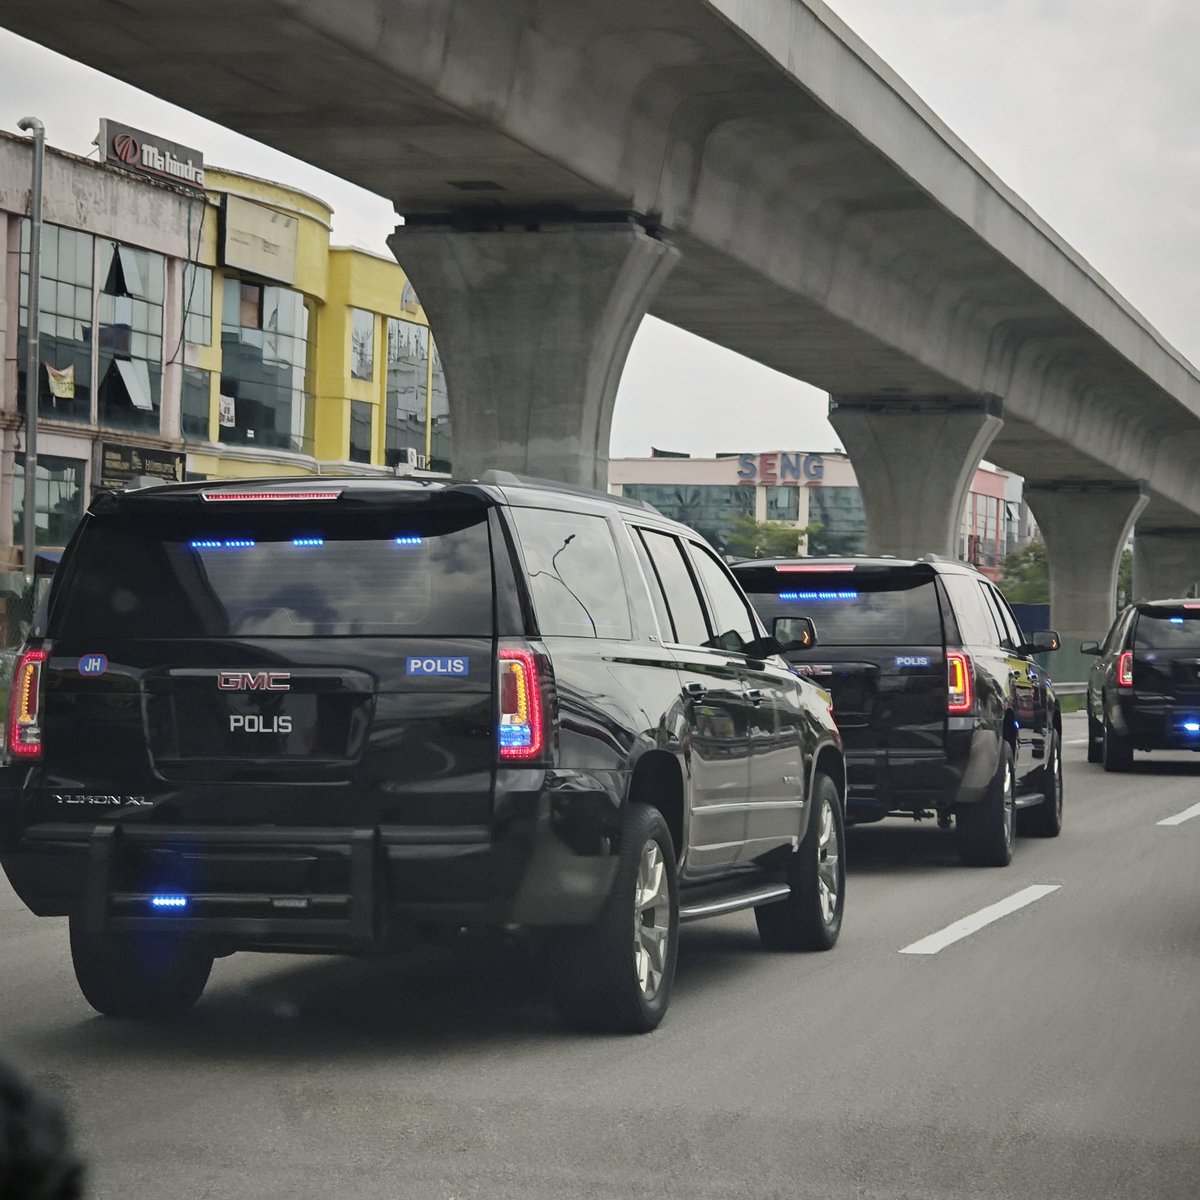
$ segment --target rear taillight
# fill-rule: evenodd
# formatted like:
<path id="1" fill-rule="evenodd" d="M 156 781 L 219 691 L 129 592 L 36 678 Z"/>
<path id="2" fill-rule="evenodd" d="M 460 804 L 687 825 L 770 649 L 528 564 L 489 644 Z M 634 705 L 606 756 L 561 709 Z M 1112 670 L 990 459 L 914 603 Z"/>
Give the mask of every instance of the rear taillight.
<path id="1" fill-rule="evenodd" d="M 964 714 L 972 711 L 973 701 L 972 671 L 970 657 L 964 652 L 948 652 L 946 656 L 947 665 L 948 697 L 947 711 L 951 714 Z"/>
<path id="2" fill-rule="evenodd" d="M 1117 679 L 1119 688 L 1133 688 L 1133 651 L 1127 650 L 1120 654 L 1118 661 Z"/>
<path id="3" fill-rule="evenodd" d="M 499 717 L 497 734 L 500 760 L 505 761 L 529 761 L 541 758 L 546 744 L 544 704 L 536 656 L 530 650 L 522 648 L 502 648 L 499 652 Z"/>
<path id="4" fill-rule="evenodd" d="M 14 672 L 7 729 L 8 751 L 11 758 L 28 761 L 39 758 L 42 752 L 42 733 L 40 713 L 43 668 L 48 656 L 46 650 L 30 649 L 21 656 Z"/>

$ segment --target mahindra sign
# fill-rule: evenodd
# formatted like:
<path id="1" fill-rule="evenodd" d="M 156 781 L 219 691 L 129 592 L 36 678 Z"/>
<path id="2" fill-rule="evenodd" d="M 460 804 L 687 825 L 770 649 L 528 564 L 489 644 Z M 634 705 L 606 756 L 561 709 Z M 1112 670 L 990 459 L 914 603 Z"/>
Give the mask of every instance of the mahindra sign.
<path id="1" fill-rule="evenodd" d="M 194 190 L 202 190 L 204 186 L 203 156 L 200 152 L 137 129 L 105 119 L 100 121 L 100 128 L 96 143 L 101 150 L 103 161 L 166 182 Z"/>

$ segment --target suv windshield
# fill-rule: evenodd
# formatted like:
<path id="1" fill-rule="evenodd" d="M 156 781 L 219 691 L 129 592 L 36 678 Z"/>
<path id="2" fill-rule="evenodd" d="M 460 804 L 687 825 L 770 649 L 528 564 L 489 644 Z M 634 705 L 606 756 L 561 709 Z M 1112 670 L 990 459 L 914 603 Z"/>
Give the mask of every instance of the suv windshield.
<path id="1" fill-rule="evenodd" d="M 1188 650 L 1200 653 L 1200 609 L 1169 609 L 1140 610 L 1135 624 L 1134 649 L 1161 651 Z"/>
<path id="2" fill-rule="evenodd" d="M 779 636 L 789 628 L 791 617 L 808 616 L 814 621 L 820 645 L 934 645 L 942 642 L 942 625 L 933 573 L 926 570 L 870 570 L 779 572 L 772 567 L 744 567 L 734 571 L 754 605 L 774 635 L 787 645 L 788 638 Z"/>
<path id="3" fill-rule="evenodd" d="M 288 507 L 289 511 L 201 511 L 184 514 L 157 509 L 90 516 L 80 535 L 51 606 L 49 633 L 51 637 L 192 639 L 217 637 L 424 636 L 490 636 L 493 624 L 489 538 L 485 513 L 324 512 Z"/>

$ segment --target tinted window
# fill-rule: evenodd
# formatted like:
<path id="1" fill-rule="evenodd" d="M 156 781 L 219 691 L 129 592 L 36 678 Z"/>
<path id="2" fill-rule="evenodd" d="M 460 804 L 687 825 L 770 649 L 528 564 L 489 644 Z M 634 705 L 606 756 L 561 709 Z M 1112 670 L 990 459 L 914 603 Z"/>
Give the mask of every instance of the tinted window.
<path id="1" fill-rule="evenodd" d="M 820 645 L 936 645 L 942 642 L 941 620 L 933 574 L 927 570 L 887 571 L 849 571 L 790 574 L 777 572 L 772 568 L 750 568 L 734 572 L 770 631 L 780 641 L 787 639 L 791 618 L 806 616 L 813 619 Z"/>
<path id="2" fill-rule="evenodd" d="M 652 601 L 658 623 L 661 638 L 667 642 L 675 639 L 670 615 L 659 579 L 644 543 L 634 530 L 630 530 L 633 541 Z"/>
<path id="3" fill-rule="evenodd" d="M 1016 615 L 1001 592 L 996 589 L 991 589 L 994 599 L 997 604 L 1008 637 L 1012 639 L 1012 646 L 1017 647 L 1025 644 L 1027 640 L 1021 627 Z"/>
<path id="4" fill-rule="evenodd" d="M 710 637 L 701 600 L 696 590 L 695 583 L 684 559 L 681 545 L 671 536 L 643 530 L 641 535 L 649 552 L 667 600 L 677 644 L 701 646 L 707 643 Z"/>
<path id="5" fill-rule="evenodd" d="M 1123 634 L 1123 630 L 1127 623 L 1128 609 L 1113 622 L 1101 648 L 1103 654 L 1110 654 L 1117 649 Z"/>
<path id="6" fill-rule="evenodd" d="M 523 550 L 539 625 L 542 635 L 628 639 L 632 635 L 623 578 L 610 528 L 605 518 L 539 509 L 518 508 L 511 510 Z"/>
<path id="7" fill-rule="evenodd" d="M 209 637 L 302 637 L 355 635 L 490 636 L 493 622 L 489 539 L 485 516 L 475 508 L 468 514 L 330 513 L 290 510 L 286 512 L 196 512 L 182 516 L 147 508 L 136 513 L 93 516 L 59 578 L 51 621 L 50 637 L 191 639 Z"/>
<path id="8" fill-rule="evenodd" d="M 983 590 L 978 580 L 965 575 L 945 574 L 942 579 L 952 602 L 964 645 L 997 645 L 998 636 L 995 622 L 985 598 Z"/>
<path id="9" fill-rule="evenodd" d="M 999 643 L 1012 650 L 1017 648 L 1024 642 L 1014 618 L 999 593 L 993 588 L 984 586 L 984 590 L 998 628 Z"/>
<path id="10" fill-rule="evenodd" d="M 1200 654 L 1200 609 L 1163 609 L 1150 612 L 1141 612 L 1137 615 L 1134 633 L 1134 650 L 1151 650 L 1165 652 L 1177 650 Z"/>
<path id="11" fill-rule="evenodd" d="M 709 601 L 716 634 L 712 641 L 723 649 L 740 652 L 756 635 L 752 617 L 736 587 L 713 556 L 698 546 L 691 545 L 692 558 Z"/>

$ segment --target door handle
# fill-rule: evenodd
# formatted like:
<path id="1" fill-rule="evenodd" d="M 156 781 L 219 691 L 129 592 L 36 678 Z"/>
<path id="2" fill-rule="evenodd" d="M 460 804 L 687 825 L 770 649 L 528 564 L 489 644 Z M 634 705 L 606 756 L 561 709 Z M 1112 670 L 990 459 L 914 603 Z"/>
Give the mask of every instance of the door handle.
<path id="1" fill-rule="evenodd" d="M 762 690 L 758 689 L 749 689 L 745 692 L 747 698 L 752 704 L 757 705 L 761 704 L 766 698 Z"/>
<path id="2" fill-rule="evenodd" d="M 686 697 L 695 700 L 702 699 L 706 694 L 706 689 L 704 685 L 698 682 L 686 682 L 683 687 L 683 691 Z"/>

